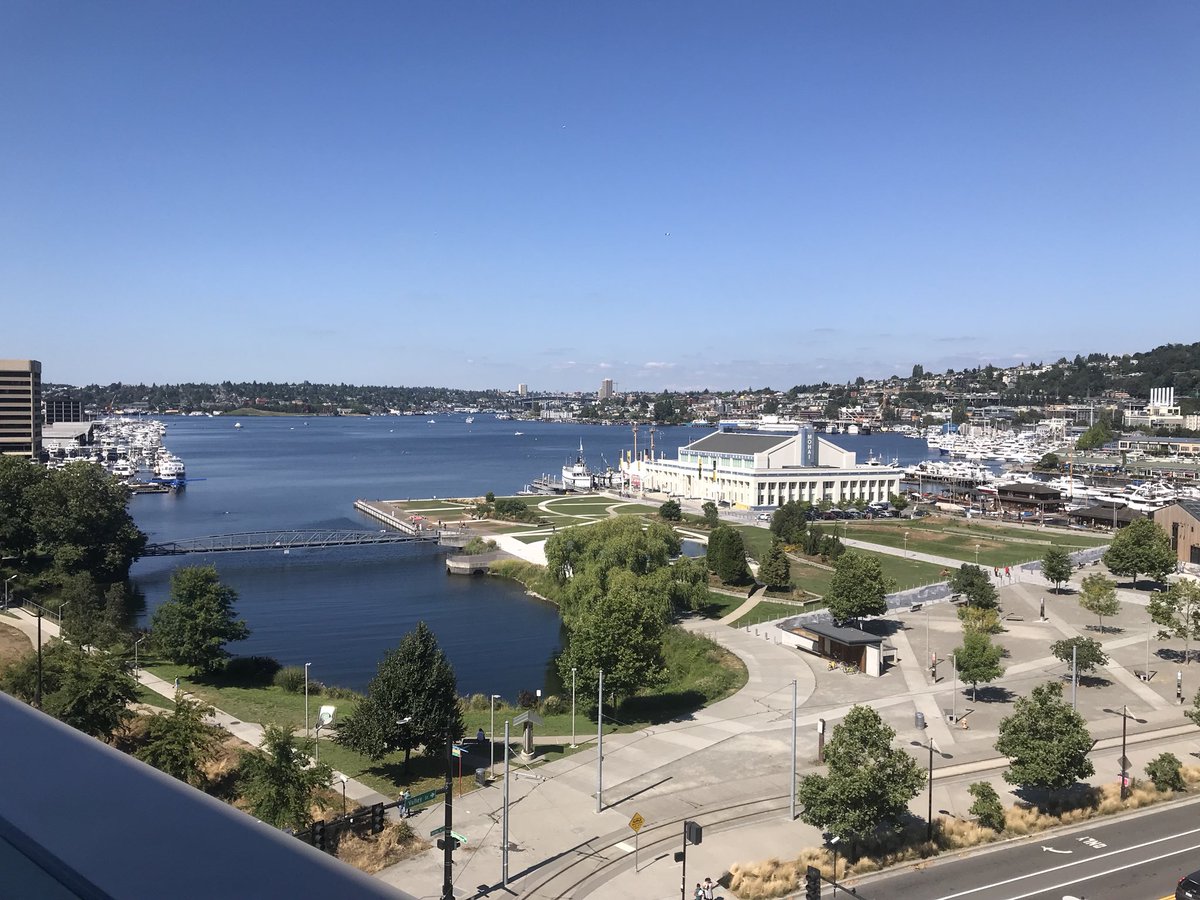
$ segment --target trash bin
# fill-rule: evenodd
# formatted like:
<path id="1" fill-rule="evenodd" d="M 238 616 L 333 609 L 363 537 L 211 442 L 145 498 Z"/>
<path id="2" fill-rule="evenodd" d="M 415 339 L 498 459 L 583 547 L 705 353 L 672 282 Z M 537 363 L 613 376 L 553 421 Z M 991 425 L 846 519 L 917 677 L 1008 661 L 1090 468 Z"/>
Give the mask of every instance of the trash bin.
<path id="1" fill-rule="evenodd" d="M 922 730 L 926 728 L 924 713 L 920 711 L 915 711 L 915 728 Z"/>
<path id="2" fill-rule="evenodd" d="M 475 768 L 475 779 L 478 786 L 485 787 L 488 785 L 487 779 L 487 772 L 486 768 Z"/>

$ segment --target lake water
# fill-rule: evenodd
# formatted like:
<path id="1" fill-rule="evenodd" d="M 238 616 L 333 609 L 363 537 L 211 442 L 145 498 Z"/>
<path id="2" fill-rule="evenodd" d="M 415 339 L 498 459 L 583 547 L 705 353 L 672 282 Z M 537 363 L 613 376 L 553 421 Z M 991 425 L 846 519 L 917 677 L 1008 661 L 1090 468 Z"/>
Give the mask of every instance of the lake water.
<path id="1" fill-rule="evenodd" d="M 618 465 L 621 451 L 632 448 L 632 432 L 626 427 L 502 421 L 480 414 L 471 425 L 460 415 L 429 424 L 425 417 L 341 418 L 258 417 L 241 419 L 240 430 L 232 417 L 160 417 L 169 424 L 164 444 L 186 462 L 190 485 L 178 494 L 138 495 L 131 499 L 132 515 L 153 542 L 236 532 L 319 527 L 376 528 L 376 524 L 352 509 L 354 500 L 513 494 L 545 472 L 556 476 L 582 443 L 592 470 Z M 550 663 L 563 638 L 554 606 L 526 596 L 520 586 L 502 579 L 447 577 L 442 556 L 425 547 L 294 550 L 288 555 L 263 552 L 148 559 L 136 563 L 131 575 L 146 597 L 147 614 L 168 597 L 170 572 L 180 564 L 212 564 L 239 594 L 238 613 L 251 627 L 251 638 L 230 647 L 237 655 L 266 654 L 290 666 L 310 662 L 313 679 L 363 690 L 382 656 L 422 619 L 432 628 L 455 668 L 461 693 L 498 693 L 512 700 L 521 689 L 557 690 Z M 904 465 L 930 457 L 924 442 L 889 434 L 830 437 L 865 459 L 869 452 Z M 654 445 L 673 456 L 676 448 L 709 433 L 707 428 L 657 428 Z M 642 427 L 638 447 L 649 447 L 648 428 Z"/>

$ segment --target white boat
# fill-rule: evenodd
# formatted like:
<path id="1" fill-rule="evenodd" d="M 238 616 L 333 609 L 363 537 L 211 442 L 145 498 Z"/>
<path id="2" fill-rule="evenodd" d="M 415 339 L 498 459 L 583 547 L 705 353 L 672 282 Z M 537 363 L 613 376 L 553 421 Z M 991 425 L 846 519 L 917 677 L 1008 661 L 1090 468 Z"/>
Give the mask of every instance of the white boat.
<path id="1" fill-rule="evenodd" d="M 233 427 L 236 429 L 240 429 L 244 426 L 239 422 L 235 422 Z"/>
<path id="2" fill-rule="evenodd" d="M 522 436 L 523 434 L 523 432 L 519 431 L 515 431 L 514 434 L 514 436 Z"/>
<path id="3" fill-rule="evenodd" d="M 472 424 L 474 421 L 474 416 L 467 416 L 465 420 L 466 425 L 467 424 Z"/>
<path id="4" fill-rule="evenodd" d="M 574 463 L 569 463 L 562 468 L 562 481 L 565 489 L 577 491 L 591 491 L 593 487 L 593 476 L 588 468 L 584 459 L 582 442 L 580 442 L 578 455 Z"/>

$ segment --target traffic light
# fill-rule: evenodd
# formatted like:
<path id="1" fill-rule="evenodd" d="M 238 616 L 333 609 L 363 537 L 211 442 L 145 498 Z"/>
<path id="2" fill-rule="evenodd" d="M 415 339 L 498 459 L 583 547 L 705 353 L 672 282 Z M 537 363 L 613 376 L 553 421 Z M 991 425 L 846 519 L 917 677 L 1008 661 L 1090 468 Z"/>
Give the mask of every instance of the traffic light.
<path id="1" fill-rule="evenodd" d="M 700 845 L 702 840 L 702 826 L 696 822 L 688 820 L 684 824 L 685 839 L 690 843 L 694 845 Z"/>
<path id="2" fill-rule="evenodd" d="M 821 878 L 819 869 L 811 865 L 807 867 L 805 879 L 805 900 L 820 900 L 821 896 Z"/>
<path id="3" fill-rule="evenodd" d="M 369 808 L 369 832 L 372 834 L 377 834 L 383 831 L 385 822 L 384 804 L 380 803 L 376 803 Z"/>
<path id="4" fill-rule="evenodd" d="M 326 848 L 326 828 L 324 820 L 313 823 L 311 830 L 312 838 L 312 845 L 323 852 Z"/>
<path id="5" fill-rule="evenodd" d="M 461 846 L 461 842 L 456 838 L 448 837 L 446 838 L 438 838 L 436 843 L 439 850 L 444 850 L 446 846 L 446 841 L 450 842 L 450 850 L 456 850 Z"/>

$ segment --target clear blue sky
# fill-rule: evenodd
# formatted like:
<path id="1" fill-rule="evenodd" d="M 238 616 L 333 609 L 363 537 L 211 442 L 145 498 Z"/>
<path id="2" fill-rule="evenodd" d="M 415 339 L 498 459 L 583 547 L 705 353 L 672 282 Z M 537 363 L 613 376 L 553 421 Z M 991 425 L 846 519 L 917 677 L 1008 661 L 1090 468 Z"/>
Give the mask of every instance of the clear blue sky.
<path id="1" fill-rule="evenodd" d="M 1200 3 L 1188 2 L 633 2 L 72 2 L 9 0 L 0 11 L 0 357 L 40 358 L 48 382 L 269 380 L 594 390 L 604 376 L 626 389 L 763 387 L 981 364 L 1143 350 L 1169 341 L 1196 340 L 1200 253 Z"/>

